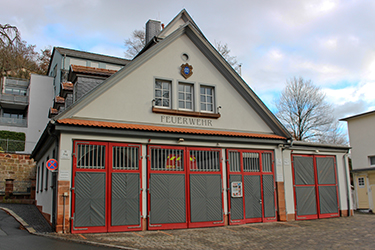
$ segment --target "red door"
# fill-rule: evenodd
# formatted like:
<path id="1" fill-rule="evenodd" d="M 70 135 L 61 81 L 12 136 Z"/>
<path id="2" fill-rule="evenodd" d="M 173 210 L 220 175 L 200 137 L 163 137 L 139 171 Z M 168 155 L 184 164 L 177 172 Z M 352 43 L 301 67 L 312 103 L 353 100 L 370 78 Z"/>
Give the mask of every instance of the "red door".
<path id="1" fill-rule="evenodd" d="M 334 156 L 326 156 L 302 155 L 294 154 L 292 163 L 295 202 L 296 220 L 312 219 L 334 217 L 339 217 L 338 191 L 337 186 L 336 161 Z"/>
<path id="2" fill-rule="evenodd" d="M 203 227 L 224 225 L 223 204 L 221 153 L 219 149 L 160 146 L 153 145 L 148 147 L 148 230 L 171 229 L 185 228 L 192 227 Z"/>
<path id="3" fill-rule="evenodd" d="M 136 230 L 141 230 L 141 160 L 140 162 L 141 149 L 140 145 L 132 145 L 120 143 L 115 143 L 84 141 L 74 141 L 73 153 L 72 202 L 72 211 L 73 217 L 71 223 L 71 233 L 78 233 L 110 232 Z"/>
<path id="4" fill-rule="evenodd" d="M 276 200 L 275 189 L 273 155 L 273 151 L 249 150 L 233 150 L 229 149 L 227 152 L 228 189 L 229 221 L 230 224 L 239 224 L 270 221 L 276 221 Z"/>

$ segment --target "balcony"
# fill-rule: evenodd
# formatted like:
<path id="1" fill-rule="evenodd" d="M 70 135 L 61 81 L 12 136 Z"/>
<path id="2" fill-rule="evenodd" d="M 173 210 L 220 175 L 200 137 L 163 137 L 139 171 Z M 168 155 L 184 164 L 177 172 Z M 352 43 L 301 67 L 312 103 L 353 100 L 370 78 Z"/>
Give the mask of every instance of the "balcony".
<path id="1" fill-rule="evenodd" d="M 29 80 L 23 79 L 13 78 L 5 77 L 5 86 L 11 86 L 16 87 L 23 88 L 27 89 L 29 85 Z"/>
<path id="2" fill-rule="evenodd" d="M 9 126 L 27 127 L 27 118 L 16 118 L 0 117 L 0 125 Z"/>
<path id="3" fill-rule="evenodd" d="M 17 95 L 11 94 L 6 94 L 2 93 L 1 95 L 0 93 L 0 103 L 2 108 L 24 109 L 28 106 L 29 103 L 28 96 Z"/>

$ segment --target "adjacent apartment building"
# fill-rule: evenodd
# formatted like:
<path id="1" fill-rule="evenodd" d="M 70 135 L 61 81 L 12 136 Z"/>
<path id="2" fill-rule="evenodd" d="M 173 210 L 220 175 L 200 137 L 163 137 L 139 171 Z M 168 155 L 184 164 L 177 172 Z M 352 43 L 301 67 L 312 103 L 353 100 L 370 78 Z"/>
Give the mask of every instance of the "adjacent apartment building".
<path id="1" fill-rule="evenodd" d="M 374 207 L 375 197 L 375 111 L 371 111 L 340 119 L 347 122 L 350 142 L 351 148 L 352 170 L 354 185 L 356 196 L 356 203 L 358 209 L 372 210 L 374 213 L 375 205 Z"/>
<path id="2" fill-rule="evenodd" d="M 26 137 L 25 145 L 23 153 L 27 153 L 30 154 L 49 120 L 48 116 L 49 108 L 52 104 L 53 98 L 53 78 L 51 77 L 32 74 L 30 80 L 5 77 L 1 78 L 0 107 L 0 130 L 19 132 L 25 133 Z M 2 149 L 6 150 L 6 143 L 4 143 L 4 148 Z"/>

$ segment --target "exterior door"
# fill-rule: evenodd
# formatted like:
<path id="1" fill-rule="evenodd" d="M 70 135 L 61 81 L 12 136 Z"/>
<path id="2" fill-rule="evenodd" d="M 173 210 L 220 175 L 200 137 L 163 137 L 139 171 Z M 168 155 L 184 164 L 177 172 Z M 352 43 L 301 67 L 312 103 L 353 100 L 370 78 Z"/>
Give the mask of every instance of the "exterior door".
<path id="1" fill-rule="evenodd" d="M 148 226 L 148 230 L 170 229 L 224 225 L 221 157 L 219 149 L 196 148 L 161 146 L 148 146 L 148 211 L 149 215 Z"/>
<path id="2" fill-rule="evenodd" d="M 296 219 L 315 219 L 320 218 L 335 217 L 339 216 L 337 181 L 335 157 L 331 156 L 298 155 L 293 155 L 293 176 L 295 200 Z"/>
<path id="3" fill-rule="evenodd" d="M 141 193 L 140 189 L 141 179 L 140 158 L 140 146 L 116 143 L 75 141 L 73 159 L 72 210 L 73 218 L 71 224 L 72 228 L 71 233 L 113 232 L 118 231 L 141 230 Z"/>
<path id="4" fill-rule="evenodd" d="M 148 148 L 148 214 L 149 212 L 148 229 L 151 230 L 168 229 L 187 228 L 186 203 L 186 171 L 184 156 L 184 148 L 180 147 L 150 146 Z"/>
<path id="5" fill-rule="evenodd" d="M 229 224 L 241 224 L 255 222 L 276 221 L 276 203 L 273 160 L 273 153 L 269 151 L 239 150 L 227 150 L 228 162 L 227 160 L 228 178 L 228 200 L 230 213 L 229 214 Z"/>
<path id="6" fill-rule="evenodd" d="M 187 155 L 189 183 L 189 227 L 204 227 L 224 225 L 223 189 L 222 184 L 221 149 L 194 148 L 187 148 Z"/>
<path id="7" fill-rule="evenodd" d="M 358 209 L 369 209 L 369 205 L 368 190 L 367 176 L 365 175 L 358 175 L 356 178 L 356 186 L 358 201 Z"/>

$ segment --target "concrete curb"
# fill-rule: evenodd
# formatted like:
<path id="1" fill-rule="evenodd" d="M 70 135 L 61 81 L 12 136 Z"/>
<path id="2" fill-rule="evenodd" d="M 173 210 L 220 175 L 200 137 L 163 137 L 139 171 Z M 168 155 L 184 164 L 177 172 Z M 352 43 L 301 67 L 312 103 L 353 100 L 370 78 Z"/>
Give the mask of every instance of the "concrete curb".
<path id="1" fill-rule="evenodd" d="M 27 223 L 19 216 L 11 210 L 6 208 L 0 207 L 0 209 L 1 209 L 7 212 L 17 220 L 29 233 L 33 234 L 37 234 L 35 229 L 32 227 Z"/>
<path id="2" fill-rule="evenodd" d="M 119 249 L 134 250 L 139 250 L 137 249 L 128 247 L 120 246 L 113 245 L 104 243 L 89 241 L 73 239 L 70 239 L 65 237 L 61 237 L 54 235 L 47 234 L 37 233 L 35 229 L 27 223 L 19 216 L 14 212 L 11 210 L 7 208 L 0 207 L 0 208 L 8 213 L 18 221 L 30 234 L 47 237 L 49 238 L 67 241 L 75 242 L 77 243 L 90 245 L 97 246 L 101 246 L 115 248 Z"/>

